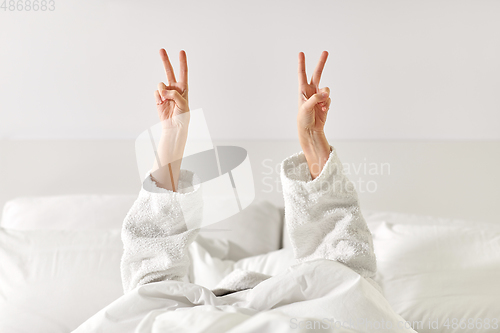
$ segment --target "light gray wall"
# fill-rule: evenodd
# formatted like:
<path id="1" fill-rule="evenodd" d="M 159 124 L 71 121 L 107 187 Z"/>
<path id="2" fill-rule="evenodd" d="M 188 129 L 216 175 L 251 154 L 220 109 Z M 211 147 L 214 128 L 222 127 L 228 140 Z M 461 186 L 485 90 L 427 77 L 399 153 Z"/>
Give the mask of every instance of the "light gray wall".
<path id="1" fill-rule="evenodd" d="M 500 75 L 500 1 L 421 0 L 279 1 L 195 1 L 65 0 L 57 3 L 53 12 L 0 11 L 0 205 L 16 196 L 82 193 L 138 193 L 139 183 L 132 141 L 143 131 L 157 122 L 153 92 L 165 76 L 158 54 L 159 48 L 166 47 L 177 70 L 179 49 L 188 51 L 191 109 L 203 108 L 213 140 L 230 140 L 247 148 L 251 154 L 258 196 L 280 204 L 281 194 L 275 191 L 267 192 L 270 176 L 274 181 L 278 174 L 266 175 L 265 161 L 271 159 L 274 165 L 299 148 L 296 137 L 297 53 L 304 50 L 309 75 L 323 49 L 331 52 L 322 79 L 322 85 L 331 87 L 333 101 L 326 132 L 345 162 L 359 165 L 364 162 L 391 163 L 392 175 L 369 176 L 350 175 L 356 181 L 361 177 L 378 182 L 376 193 L 361 193 L 364 208 L 498 221 L 495 206 L 499 200 Z"/>
<path id="2" fill-rule="evenodd" d="M 362 209 L 393 211 L 499 223 L 498 203 L 500 198 L 500 142 L 467 142 L 345 141 L 331 140 L 344 164 L 344 171 L 353 182 L 359 195 Z M 0 209 L 7 200 L 22 196 L 81 194 L 138 194 L 141 185 L 135 157 L 134 140 L 0 140 L 0 154 L 3 158 L 0 168 Z M 237 145 L 247 149 L 251 163 L 257 198 L 269 200 L 277 205 L 283 205 L 283 200 L 279 172 L 279 164 L 283 159 L 300 150 L 297 140 L 277 141 L 220 141 L 214 143 Z"/>
<path id="3" fill-rule="evenodd" d="M 309 74 L 323 49 L 331 53 L 321 82 L 332 89 L 333 104 L 327 127 L 328 135 L 336 139 L 405 139 L 500 140 L 500 1 L 389 0 L 373 1 L 190 1 L 66 0 L 55 2 L 55 11 L 21 12 L 0 11 L 0 139 L 27 138 L 91 138 L 132 139 L 157 121 L 153 93 L 158 82 L 165 79 L 158 52 L 162 46 L 167 49 L 177 69 L 179 49 L 187 50 L 190 73 L 191 108 L 203 108 L 214 139 L 295 139 L 297 52 L 305 51 Z"/>

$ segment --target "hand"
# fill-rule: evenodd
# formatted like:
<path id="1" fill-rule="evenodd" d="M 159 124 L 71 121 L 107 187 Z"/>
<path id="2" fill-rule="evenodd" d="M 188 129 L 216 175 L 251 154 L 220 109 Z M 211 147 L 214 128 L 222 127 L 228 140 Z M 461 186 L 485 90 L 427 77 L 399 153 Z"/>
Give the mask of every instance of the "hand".
<path id="1" fill-rule="evenodd" d="M 305 68 L 305 55 L 301 51 L 299 54 L 299 67 L 298 71 L 299 87 L 299 112 L 297 118 L 299 129 L 317 132 L 323 132 L 324 126 L 331 101 L 329 97 L 330 91 L 328 87 L 321 89 L 318 88 L 323 69 L 328 56 L 328 51 L 323 51 L 310 82 L 308 84 Z"/>
<path id="2" fill-rule="evenodd" d="M 299 52 L 298 70 L 299 96 L 297 121 L 299 140 L 307 161 L 312 178 L 315 179 L 321 172 L 324 165 L 328 159 L 330 152 L 330 146 L 324 133 L 324 127 L 331 102 L 330 96 L 330 91 L 328 87 L 319 89 L 319 83 L 328 55 L 328 51 L 323 51 L 309 84 L 307 81 L 307 77 L 305 69 L 305 56 L 303 52 Z"/>
<path id="3" fill-rule="evenodd" d="M 166 129 L 177 128 L 187 128 L 189 121 L 188 88 L 188 73 L 186 52 L 182 51 L 179 52 L 180 72 L 180 79 L 178 83 L 176 80 L 175 75 L 167 54 L 165 50 L 161 48 L 160 53 L 164 67 L 168 82 L 168 87 L 162 82 L 158 83 L 158 88 L 155 92 L 155 96 L 157 107 L 158 115 L 162 124 L 162 128 Z"/>
<path id="4" fill-rule="evenodd" d="M 168 87 L 162 82 L 158 84 L 158 89 L 154 92 L 156 101 L 158 114 L 162 125 L 162 133 L 158 144 L 157 155 L 152 170 L 152 175 L 158 186 L 176 192 L 180 172 L 180 168 L 185 146 L 187 141 L 187 137 L 190 115 L 188 101 L 188 74 L 186 53 L 181 50 L 179 54 L 180 66 L 180 79 L 177 83 L 175 75 L 167 54 L 165 50 L 161 48 L 160 52 L 168 82 Z"/>

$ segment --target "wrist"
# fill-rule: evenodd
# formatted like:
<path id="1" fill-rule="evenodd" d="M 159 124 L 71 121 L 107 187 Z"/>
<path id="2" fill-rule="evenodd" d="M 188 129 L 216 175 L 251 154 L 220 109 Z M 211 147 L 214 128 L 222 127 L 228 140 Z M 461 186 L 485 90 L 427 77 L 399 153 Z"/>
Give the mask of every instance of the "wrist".
<path id="1" fill-rule="evenodd" d="M 306 129 L 299 131 L 299 140 L 302 150 L 306 153 L 313 154 L 320 156 L 328 156 L 330 152 L 330 146 L 323 131 L 313 131 Z"/>
<path id="2" fill-rule="evenodd" d="M 158 186 L 169 190 L 176 191 L 179 177 L 181 164 L 187 139 L 187 128 L 179 128 L 175 128 L 163 129 L 158 143 L 156 156 L 152 171 L 152 175 Z"/>
<path id="3" fill-rule="evenodd" d="M 329 157 L 331 150 L 331 148 L 325 135 L 324 132 L 305 130 L 299 131 L 299 138 L 300 144 L 309 167 L 310 172 L 313 180 L 321 173 L 321 172 Z"/>
<path id="4" fill-rule="evenodd" d="M 187 142 L 188 132 L 187 128 L 180 129 L 163 129 L 158 143 L 158 151 L 162 151 L 164 155 L 171 155 L 174 157 L 178 158 L 182 157 L 182 153 Z M 177 155 L 181 154 L 181 156 Z"/>

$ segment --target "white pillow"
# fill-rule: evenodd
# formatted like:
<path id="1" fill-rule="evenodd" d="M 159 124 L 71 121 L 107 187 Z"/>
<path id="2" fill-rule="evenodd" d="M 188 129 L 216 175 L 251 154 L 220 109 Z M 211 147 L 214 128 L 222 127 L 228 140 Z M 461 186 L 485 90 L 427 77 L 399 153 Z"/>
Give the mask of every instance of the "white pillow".
<path id="1" fill-rule="evenodd" d="M 119 229 L 101 230 L 13 230 L 0 227 L 0 332 L 29 332 L 46 333 L 70 332 L 101 309 L 123 295 L 120 271 L 120 262 L 123 250 Z M 189 248 L 189 253 L 192 263 L 190 274 L 193 282 L 211 289 L 233 270 L 235 261 L 222 259 L 227 257 L 228 241 L 199 237 Z"/>
<path id="2" fill-rule="evenodd" d="M 0 332 L 29 332 L 46 333 L 70 332 L 91 316 L 123 294 L 120 272 L 120 261 L 122 253 L 122 245 L 119 229 L 111 230 L 38 230 L 22 231 L 0 228 Z"/>
<path id="3" fill-rule="evenodd" d="M 456 225 L 465 226 L 474 226 L 484 228 L 491 226 L 495 227 L 497 225 L 487 222 L 464 220 L 453 218 L 448 218 L 424 215 L 413 214 L 384 211 L 364 210 L 363 208 L 362 212 L 365 219 L 370 230 L 374 231 L 380 224 L 385 223 L 412 225 L 441 225 L 458 226 Z"/>
<path id="4" fill-rule="evenodd" d="M 280 249 L 281 245 L 283 229 L 283 219 L 280 209 L 268 201 L 260 200 L 256 200 L 241 212 L 232 216 L 229 218 L 201 229 L 200 234 L 204 237 L 210 239 L 229 240 L 229 253 L 225 259 L 236 261 L 251 256 L 259 255 Z"/>
<path id="5" fill-rule="evenodd" d="M 5 228 L 20 230 L 48 229 L 53 230 L 77 230 L 120 229 L 124 219 L 138 195 L 65 195 L 60 196 L 23 197 L 9 201 L 4 205 L 2 220 L 0 225 Z M 207 239 L 229 240 L 229 251 L 225 259 L 236 260 L 276 250 L 281 247 L 282 227 L 283 227 L 282 214 L 279 209 L 268 201 L 256 200 L 243 211 L 224 220 L 201 229 L 201 235 Z"/>
<path id="6" fill-rule="evenodd" d="M 273 251 L 269 253 L 251 257 L 245 258 L 239 261 L 234 264 L 234 269 L 241 268 L 239 269 L 247 270 L 269 275 L 274 276 L 280 273 L 285 270 L 291 265 L 298 264 L 294 257 L 293 251 L 291 247 L 287 247 L 279 250 Z"/>
<path id="7" fill-rule="evenodd" d="M 500 279 L 500 227 L 490 224 L 486 227 L 473 223 L 466 225 L 463 221 L 453 225 L 433 220 L 429 217 L 424 217 L 421 224 L 393 224 L 381 221 L 373 232 L 378 265 L 378 272 L 375 279 L 384 290 L 384 294 L 395 311 L 408 321 L 416 323 L 422 321 L 422 326 L 412 327 L 419 332 L 497 332 L 500 325 L 500 288 L 498 288 Z M 467 326 L 453 326 L 454 318 L 465 321 Z M 487 317 L 490 321 L 490 329 L 485 329 L 484 322 Z M 439 327 L 428 327 L 433 323 Z M 483 322 L 480 330 L 479 320 Z M 495 319 L 498 325 L 494 328 Z M 434 226 L 428 222 L 435 222 Z"/>
<path id="8" fill-rule="evenodd" d="M 429 225 L 451 225 L 474 226 L 487 228 L 492 223 L 477 221 L 471 221 L 431 216 L 385 211 L 379 211 L 362 209 L 363 216 L 371 233 L 381 224 L 385 222 L 400 224 Z M 283 230 L 283 248 L 290 248 L 292 247 L 287 230 L 286 223 L 284 223 Z M 281 207 L 283 213 L 284 215 L 284 211 Z"/>
<path id="9" fill-rule="evenodd" d="M 73 230 L 110 229 L 116 229 L 121 228 L 124 218 L 138 195 L 65 195 L 63 196 L 50 196 L 28 197 L 17 198 L 7 202 L 4 207 L 2 218 L 0 225 L 5 228 L 20 230 L 46 229 Z"/>
<path id="10" fill-rule="evenodd" d="M 7 202 L 4 207 L 0 226 L 11 229 L 20 230 L 75 230 L 120 229 L 124 219 L 137 197 L 136 195 L 66 195 L 60 196 L 24 197 L 15 199 Z M 268 201 L 256 200 L 240 213 L 217 223 L 201 229 L 200 235 L 207 240 L 216 240 L 228 242 L 228 251 L 222 259 L 237 260 L 250 256 L 258 255 L 279 249 L 281 245 L 282 228 L 283 224 L 281 211 Z"/>

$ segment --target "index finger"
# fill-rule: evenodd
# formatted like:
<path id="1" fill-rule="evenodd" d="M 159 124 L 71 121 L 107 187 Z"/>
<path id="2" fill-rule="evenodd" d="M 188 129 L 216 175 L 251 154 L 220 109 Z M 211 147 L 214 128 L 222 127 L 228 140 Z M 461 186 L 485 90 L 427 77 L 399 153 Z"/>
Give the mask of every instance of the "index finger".
<path id="1" fill-rule="evenodd" d="M 166 49 L 160 49 L 160 56 L 161 56 L 165 71 L 168 81 L 169 85 L 175 83 L 176 83 L 175 75 L 171 64 L 169 60 L 168 56 L 165 50 Z"/>
<path id="2" fill-rule="evenodd" d="M 327 51 L 323 51 L 320 57 L 320 59 L 314 71 L 313 75 L 311 79 L 311 84 L 315 85 L 317 87 L 319 86 L 319 82 L 321 77 L 324 66 L 328 57 L 328 53 Z"/>
<path id="3" fill-rule="evenodd" d="M 298 62 L 298 78 L 299 86 L 302 86 L 307 84 L 307 79 L 305 67 L 305 56 L 303 52 L 301 52 L 299 53 Z"/>

